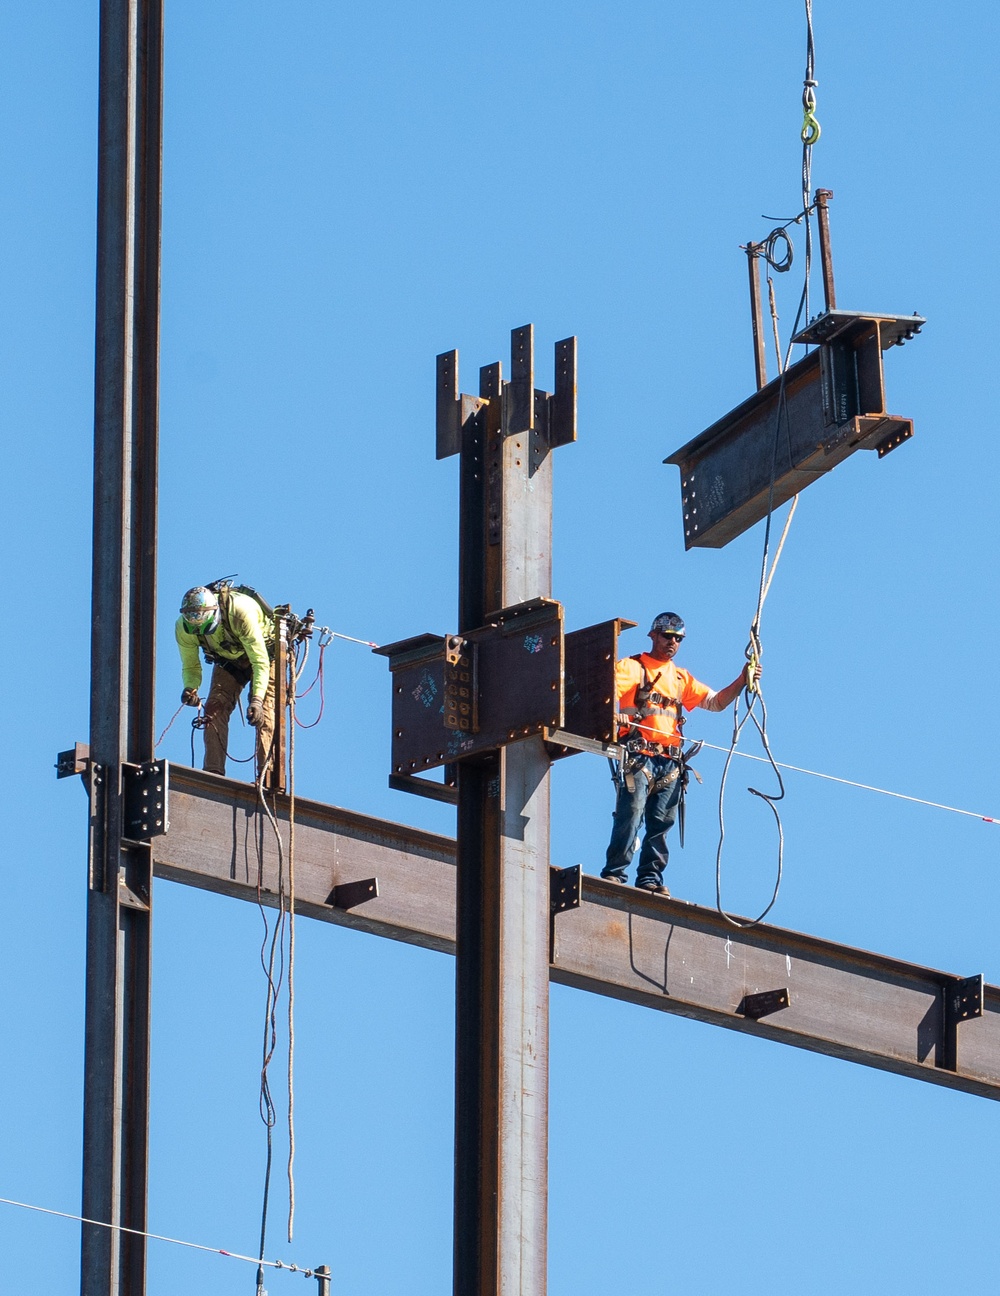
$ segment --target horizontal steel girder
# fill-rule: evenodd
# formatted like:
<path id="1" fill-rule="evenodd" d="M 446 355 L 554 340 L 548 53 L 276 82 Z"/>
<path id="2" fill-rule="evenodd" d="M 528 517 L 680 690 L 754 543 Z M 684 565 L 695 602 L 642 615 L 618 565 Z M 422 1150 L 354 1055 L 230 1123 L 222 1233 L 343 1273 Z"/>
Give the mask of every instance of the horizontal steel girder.
<path id="1" fill-rule="evenodd" d="M 959 1021 L 949 1005 L 960 977 L 767 925 L 739 932 L 711 909 L 650 895 L 584 874 L 581 907 L 558 915 L 550 980 L 995 1099 L 1000 1098 L 1000 987 L 985 986 L 982 1017 Z M 454 952 L 455 896 L 454 840 L 319 803 L 296 799 L 296 911 L 302 914 L 445 952 Z M 252 901 L 257 898 L 257 841 L 263 843 L 264 903 L 275 903 L 276 854 L 271 826 L 256 815 L 254 786 L 176 766 L 170 766 L 170 832 L 152 842 L 156 876 Z M 379 895 L 346 911 L 326 903 L 335 886 L 377 877 Z M 755 1020 L 745 999 L 787 989 L 788 1005 Z"/>

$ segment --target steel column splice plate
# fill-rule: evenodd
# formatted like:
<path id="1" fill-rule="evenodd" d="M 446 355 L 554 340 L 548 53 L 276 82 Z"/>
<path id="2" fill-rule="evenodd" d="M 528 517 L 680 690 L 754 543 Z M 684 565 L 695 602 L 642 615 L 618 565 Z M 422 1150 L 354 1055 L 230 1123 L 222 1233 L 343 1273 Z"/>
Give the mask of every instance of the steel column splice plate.
<path id="1" fill-rule="evenodd" d="M 123 835 L 128 840 L 145 841 L 168 832 L 168 764 L 165 759 L 141 764 L 122 763 Z"/>

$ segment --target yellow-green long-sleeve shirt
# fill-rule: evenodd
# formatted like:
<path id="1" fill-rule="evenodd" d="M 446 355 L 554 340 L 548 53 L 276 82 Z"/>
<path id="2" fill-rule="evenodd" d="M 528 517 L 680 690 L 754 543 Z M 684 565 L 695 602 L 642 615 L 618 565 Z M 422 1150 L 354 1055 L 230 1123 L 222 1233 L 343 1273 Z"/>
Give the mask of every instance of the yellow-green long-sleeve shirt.
<path id="1" fill-rule="evenodd" d="M 200 634 L 190 629 L 180 616 L 176 622 L 175 635 L 180 655 L 184 688 L 199 689 L 202 679 L 201 649 L 221 658 L 234 661 L 246 660 L 252 669 L 251 696 L 263 698 L 267 690 L 270 671 L 269 645 L 273 642 L 273 627 L 256 601 L 249 596 L 232 592 L 220 599 L 222 610 L 217 627 L 210 634 Z"/>

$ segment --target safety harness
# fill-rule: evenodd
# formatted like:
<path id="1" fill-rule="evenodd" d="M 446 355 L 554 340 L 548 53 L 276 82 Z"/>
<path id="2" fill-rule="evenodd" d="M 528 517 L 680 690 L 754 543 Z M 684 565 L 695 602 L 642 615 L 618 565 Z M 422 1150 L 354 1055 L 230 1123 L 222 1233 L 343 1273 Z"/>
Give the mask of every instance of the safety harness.
<path id="1" fill-rule="evenodd" d="M 207 587 L 217 594 L 219 601 L 221 627 L 224 637 L 220 647 L 229 651 L 240 651 L 243 655 L 242 660 L 226 657 L 209 647 L 201 630 L 195 629 L 200 647 L 208 664 L 220 666 L 244 685 L 252 678 L 252 670 L 246 657 L 244 646 L 233 631 L 230 620 L 231 596 L 235 592 L 249 596 L 260 606 L 265 615 L 265 626 L 273 624 L 275 612 L 252 587 L 244 586 L 234 588 L 219 581 Z M 273 638 L 269 641 L 265 638 L 269 660 L 274 660 L 274 643 Z"/>
<path id="2" fill-rule="evenodd" d="M 639 664 L 643 674 L 642 682 L 636 687 L 633 705 L 620 707 L 620 714 L 630 718 L 630 728 L 625 737 L 625 744 L 633 751 L 643 750 L 650 755 L 672 755 L 672 749 L 664 744 L 648 741 L 642 730 L 641 721 L 654 716 L 668 715 L 672 711 L 681 746 L 683 742 L 683 728 L 685 721 L 681 699 L 669 697 L 655 689 L 663 674 L 662 669 L 652 680 L 641 655 L 635 655 L 631 659 Z"/>
<path id="3" fill-rule="evenodd" d="M 620 714 L 630 718 L 629 732 L 619 741 L 625 755 L 621 761 L 609 760 L 613 782 L 618 792 L 624 787 L 630 795 L 635 793 L 636 777 L 642 776 L 647 782 L 647 797 L 670 787 L 680 778 L 680 793 L 678 803 L 679 844 L 684 845 L 685 800 L 691 773 L 701 783 L 701 776 L 689 764 L 703 746 L 701 741 L 692 744 L 687 750 L 683 750 L 683 728 L 685 720 L 681 698 L 671 698 L 656 689 L 662 674 L 662 669 L 652 680 L 641 654 L 630 658 L 639 664 L 643 673 L 642 682 L 636 687 L 633 705 L 621 707 Z M 641 729 L 641 722 L 651 716 L 668 715 L 672 710 L 680 742 L 675 747 L 648 741 Z M 670 762 L 662 774 L 655 778 L 647 763 L 648 757 L 662 756 Z"/>

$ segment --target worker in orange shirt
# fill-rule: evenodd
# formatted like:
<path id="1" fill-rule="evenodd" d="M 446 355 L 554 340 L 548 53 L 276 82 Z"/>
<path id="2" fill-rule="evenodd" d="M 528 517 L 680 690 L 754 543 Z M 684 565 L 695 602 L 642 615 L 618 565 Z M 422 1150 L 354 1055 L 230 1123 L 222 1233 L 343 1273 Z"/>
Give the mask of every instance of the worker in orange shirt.
<path id="1" fill-rule="evenodd" d="M 656 615 L 650 630 L 651 650 L 616 663 L 619 730 L 618 741 L 626 750 L 615 775 L 617 795 L 612 832 L 602 878 L 625 884 L 642 822 L 645 828 L 635 886 L 662 895 L 670 895 L 662 880 L 668 857 L 666 835 L 676 820 L 686 777 L 682 759 L 684 713 L 697 707 L 718 713 L 733 703 L 743 687 L 754 687 L 760 666 L 748 664 L 732 683 L 716 693 L 673 661 L 686 632 L 683 620 L 675 612 Z"/>

